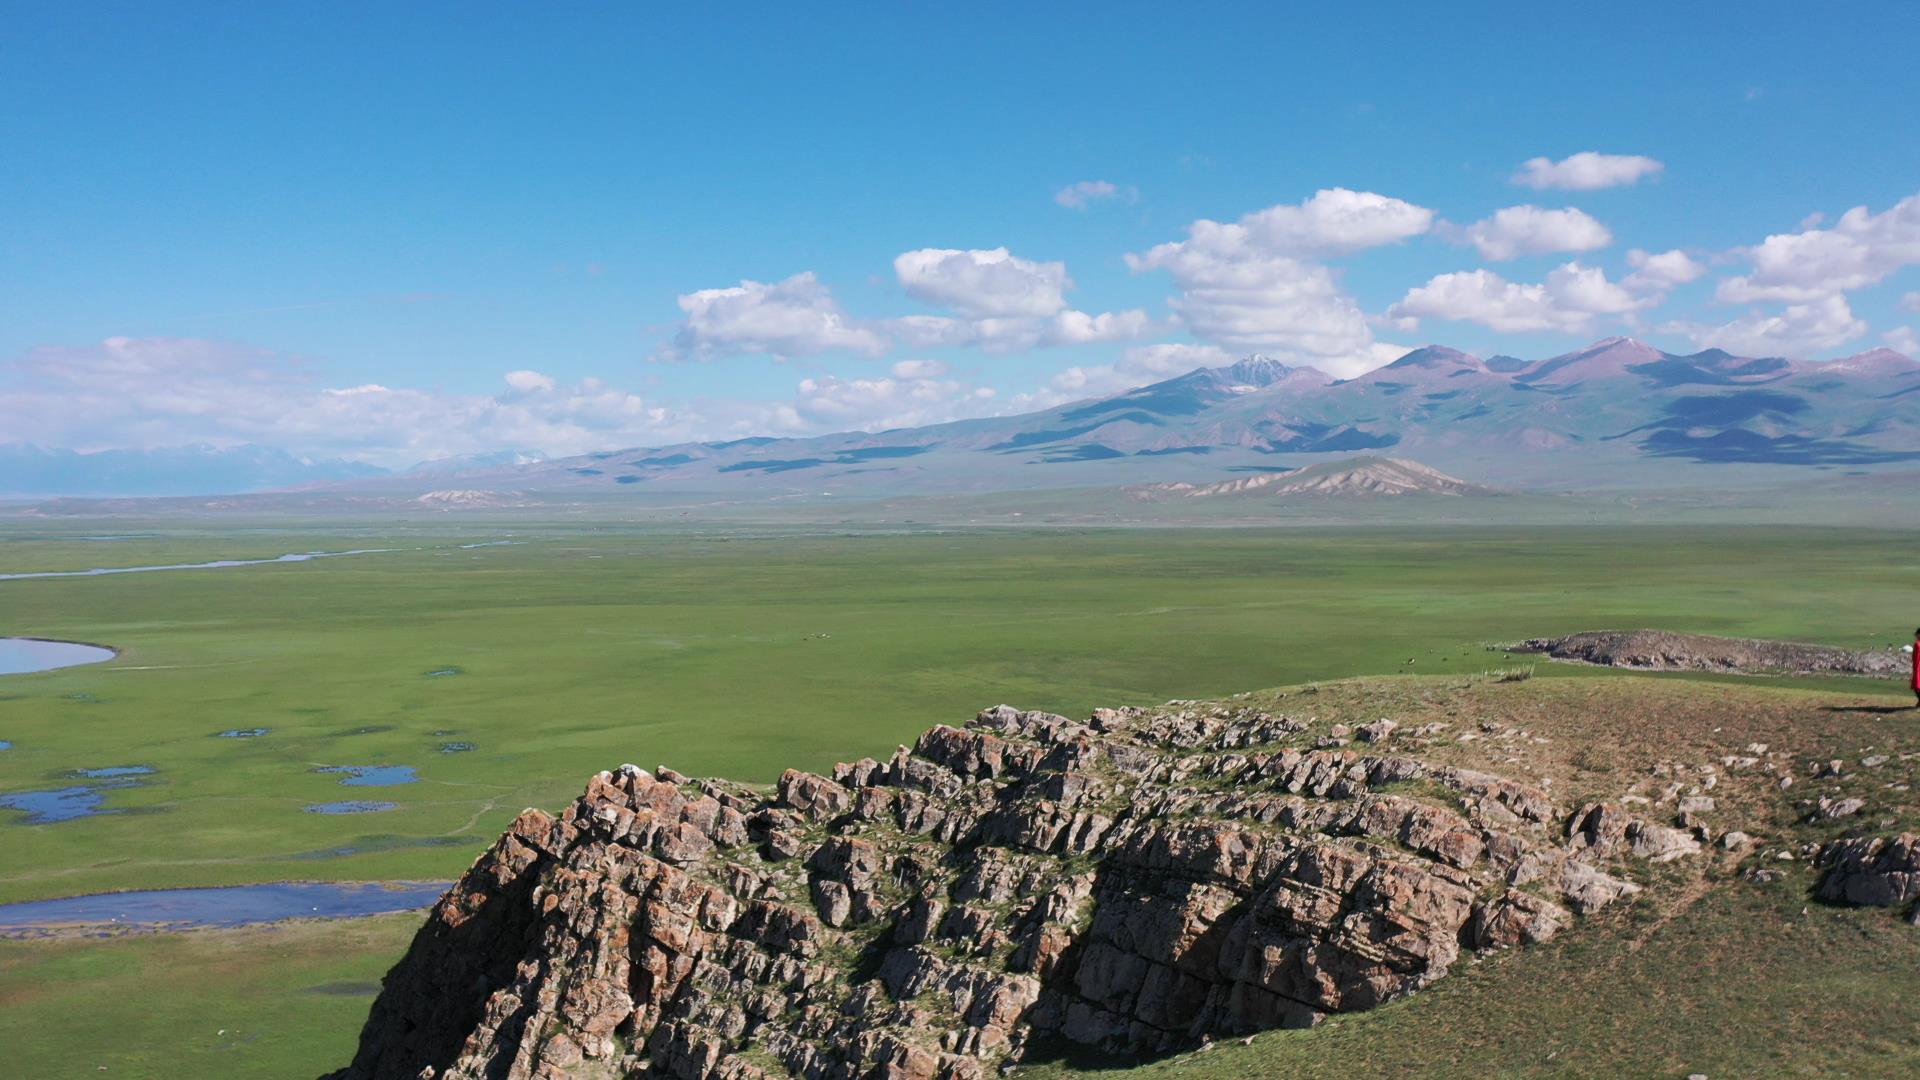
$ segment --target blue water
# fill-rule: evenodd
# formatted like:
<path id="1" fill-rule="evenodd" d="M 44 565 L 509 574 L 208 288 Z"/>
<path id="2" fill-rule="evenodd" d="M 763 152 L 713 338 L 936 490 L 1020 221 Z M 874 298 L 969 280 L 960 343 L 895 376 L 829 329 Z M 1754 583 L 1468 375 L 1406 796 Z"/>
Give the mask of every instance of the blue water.
<path id="1" fill-rule="evenodd" d="M 56 823 L 89 816 L 120 813 L 120 809 L 101 809 L 105 791 L 135 785 L 136 781 L 117 779 L 98 784 L 70 786 L 56 789 L 0 794 L 0 808 L 22 811 L 27 815 L 20 823 L 31 825 Z"/>
<path id="2" fill-rule="evenodd" d="M 154 771 L 150 766 L 138 765 L 136 766 L 117 766 L 74 770 L 72 775 L 82 778 L 101 779 L 150 774 Z"/>
<path id="3" fill-rule="evenodd" d="M 94 895 L 0 905 L 0 937 L 42 936 L 60 931 L 154 930 L 237 926 L 296 918 L 345 918 L 414 910 L 434 904 L 450 885 L 445 882 L 350 883 L 294 882 L 211 888 L 171 889 Z"/>
<path id="4" fill-rule="evenodd" d="M 97 568 L 75 571 L 49 571 L 8 573 L 0 574 L 0 581 L 51 578 L 83 577 L 158 571 L 207 569 L 285 563 L 296 563 L 325 558 L 389 552 L 399 549 L 356 549 L 343 551 L 318 551 L 287 554 L 272 558 L 237 560 L 219 560 L 201 563 L 152 565 L 125 567 Z"/>
<path id="5" fill-rule="evenodd" d="M 10 741 L 4 740 L 0 740 L 0 751 L 11 749 L 12 745 Z"/>
<path id="6" fill-rule="evenodd" d="M 441 753 L 446 754 L 469 752 L 476 749 L 476 744 L 466 741 L 451 741 L 442 743 L 439 749 Z"/>
<path id="7" fill-rule="evenodd" d="M 398 806 L 394 802 L 371 800 L 348 800 L 315 804 L 305 807 L 306 812 L 329 815 L 336 815 L 383 812 L 394 809 Z"/>
<path id="8" fill-rule="evenodd" d="M 106 661 L 114 658 L 118 654 L 113 649 L 82 643 L 21 638 L 0 638 L 0 675 L 35 672 Z"/>
<path id="9" fill-rule="evenodd" d="M 245 729 L 232 729 L 224 731 L 218 733 L 218 737 L 234 739 L 256 738 L 268 734 L 270 729 L 262 727 Z"/>
<path id="10" fill-rule="evenodd" d="M 415 767 L 392 765 L 375 765 L 371 766 L 331 766 L 316 768 L 315 772 L 346 774 L 341 783 L 348 786 L 393 786 L 416 782 Z"/>

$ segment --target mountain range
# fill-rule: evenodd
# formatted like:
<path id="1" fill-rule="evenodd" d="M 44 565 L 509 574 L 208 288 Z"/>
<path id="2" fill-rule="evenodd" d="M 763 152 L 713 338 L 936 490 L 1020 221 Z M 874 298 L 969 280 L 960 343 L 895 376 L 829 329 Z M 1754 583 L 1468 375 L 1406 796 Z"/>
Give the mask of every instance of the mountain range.
<path id="1" fill-rule="evenodd" d="M 1349 455 L 1389 453 L 1481 483 L 1523 487 L 1650 488 L 1775 481 L 1830 472 L 1859 473 L 1920 468 L 1920 363 L 1885 348 L 1826 363 L 1736 356 L 1717 350 L 1672 355 L 1630 338 L 1609 338 L 1572 352 L 1532 362 L 1501 356 L 1481 358 L 1436 344 L 1417 349 L 1391 364 L 1347 381 L 1257 355 L 1115 394 L 1030 413 L 904 429 L 798 438 L 755 438 L 603 452 L 523 466 L 458 473 L 461 487 L 524 491 L 659 490 L 752 494 L 962 492 L 1183 482 L 1199 484 L 1287 471 Z"/>
<path id="2" fill-rule="evenodd" d="M 1360 453 L 1410 459 L 1476 483 L 1525 488 L 1650 489 L 1780 482 L 1832 473 L 1857 474 L 1920 469 L 1920 363 L 1886 348 L 1828 362 L 1735 356 L 1720 350 L 1672 355 L 1630 338 L 1614 337 L 1544 360 L 1478 356 L 1429 344 L 1380 369 L 1346 380 L 1258 355 L 1125 391 L 1030 413 L 891 430 L 793 438 L 758 437 L 605 451 L 551 460 L 520 450 L 429 462 L 399 474 L 352 462 L 308 461 L 262 446 L 89 453 L 0 445 L 0 495 L 213 494 L 302 486 L 414 496 L 435 489 L 529 493 L 701 492 L 752 498 L 826 494 L 976 493 L 1057 488 L 1213 483 L 1292 470 Z"/>

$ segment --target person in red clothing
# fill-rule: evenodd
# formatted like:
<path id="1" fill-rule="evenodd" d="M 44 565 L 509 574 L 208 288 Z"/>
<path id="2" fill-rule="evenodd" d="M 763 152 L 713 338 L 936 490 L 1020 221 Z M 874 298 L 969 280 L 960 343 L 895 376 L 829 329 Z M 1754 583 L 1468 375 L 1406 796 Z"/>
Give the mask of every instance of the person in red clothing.
<path id="1" fill-rule="evenodd" d="M 1920 710 L 1920 627 L 1915 630 L 1915 642 L 1903 648 L 1910 656 L 1912 664 L 1910 687 L 1915 692 L 1916 702 L 1915 708 Z"/>

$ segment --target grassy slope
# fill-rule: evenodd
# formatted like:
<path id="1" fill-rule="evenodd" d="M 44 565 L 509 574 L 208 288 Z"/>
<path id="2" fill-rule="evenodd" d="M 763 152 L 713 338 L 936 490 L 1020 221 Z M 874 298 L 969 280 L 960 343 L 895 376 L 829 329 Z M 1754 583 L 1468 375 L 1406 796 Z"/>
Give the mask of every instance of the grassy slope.
<path id="1" fill-rule="evenodd" d="M 366 919 L 282 924 L 246 929 L 61 941 L 0 941 L 0 1022 L 6 1048 L 2 1074 L 39 1080 L 67 1077 L 294 1077 L 315 1075 L 348 1060 L 380 977 L 405 947 L 420 920 L 406 914 Z"/>
<path id="2" fill-rule="evenodd" d="M 1716 862 L 1699 888 L 1692 862 L 1660 871 L 1649 891 L 1542 946 L 1464 963 L 1436 986 L 1374 1012 L 1335 1017 L 1311 1032 L 1275 1032 L 1141 1065 L 1070 1057 L 1044 1062 L 1022 1073 L 1041 1079 L 1087 1077 L 1488 1076 L 1903 1076 L 1920 1069 L 1920 1000 L 1897 989 L 1920 965 L 1920 935 L 1893 912 L 1832 909 L 1806 899 L 1813 876 L 1803 864 L 1758 855 Z M 346 1059 L 377 975 L 400 953 L 416 919 L 394 918 L 90 941 L 0 942 L 0 1006 L 19 1034 L 12 1051 L 37 1076 L 126 1075 L 304 1076 Z M 1851 765 L 1868 752 L 1920 755 L 1920 717 L 1833 709 L 1877 706 L 1877 698 L 1652 679 L 1564 679 L 1506 685 L 1462 677 L 1362 680 L 1253 696 L 1261 706 L 1331 724 L 1390 714 L 1411 726 L 1442 719 L 1452 726 L 1420 755 L 1475 766 L 1498 760 L 1509 775 L 1551 779 L 1569 803 L 1595 793 L 1617 796 L 1664 761 L 1700 762 L 1758 740 L 1792 750 L 1795 763 L 1837 756 L 1849 762 L 1849 776 L 1797 786 L 1869 797 L 1874 827 L 1915 828 L 1920 806 L 1885 785 L 1913 782 L 1916 765 L 1899 761 L 1872 772 Z M 1766 852 L 1821 838 L 1836 828 L 1799 825 L 1791 802 L 1766 777 L 1727 776 L 1715 825 L 1751 829 Z M 1451 741 L 1483 723 L 1549 739 Z M 1757 863 L 1784 869 L 1784 879 L 1765 885 L 1742 881 L 1739 871 Z"/>
<path id="3" fill-rule="evenodd" d="M 1734 883 L 1711 892 L 1642 939 L 1639 935 L 1660 915 L 1664 901 L 1646 901 L 1620 917 L 1600 919 L 1553 943 L 1465 966 L 1431 988 L 1374 1012 L 1334 1017 L 1312 1031 L 1273 1032 L 1130 1069 L 1111 1063 L 1053 1062 L 1024 1073 L 1042 1080 L 1068 1076 L 1136 1080 L 1205 1080 L 1246 1077 L 1680 1077 L 1698 1072 L 1713 1077 L 1911 1077 L 1920 1070 L 1920 1004 L 1899 990 L 1920 964 L 1920 934 L 1887 912 L 1807 908 L 1802 880 L 1762 887 Z"/>
<path id="4" fill-rule="evenodd" d="M 1659 786 L 1651 771 L 1658 762 L 1710 762 L 1758 741 L 1790 753 L 1800 783 L 1783 794 L 1766 774 L 1722 773 L 1715 827 L 1746 829 L 1760 841 L 1745 857 L 1716 856 L 1697 880 L 1698 861 L 1659 870 L 1654 887 L 1544 945 L 1470 962 L 1426 991 L 1373 1012 L 1336 1016 L 1311 1031 L 1273 1032 L 1142 1065 L 1069 1056 L 1028 1070 L 1037 1080 L 1076 1077 L 1135 1080 L 1329 1076 L 1533 1077 L 1646 1076 L 1904 1077 L 1920 1074 L 1920 1001 L 1900 989 L 1920 967 L 1920 934 L 1896 911 L 1843 909 L 1809 900 L 1815 875 L 1803 861 L 1779 861 L 1773 853 L 1836 836 L 1847 824 L 1805 825 L 1795 804 L 1816 795 L 1860 795 L 1869 805 L 1853 827 L 1881 831 L 1920 829 L 1920 800 L 1893 785 L 1913 785 L 1920 760 L 1920 712 L 1881 712 L 1876 700 L 1769 688 L 1631 679 L 1474 686 L 1463 692 L 1434 680 L 1371 680 L 1267 704 L 1349 721 L 1386 714 L 1411 724 L 1445 718 L 1454 733 L 1486 721 L 1501 729 L 1518 725 L 1550 742 L 1436 747 L 1421 756 L 1486 766 L 1488 753 L 1518 758 L 1495 766 L 1512 775 L 1552 779 L 1563 804 Z M 1810 781 L 1804 765 L 1833 758 L 1846 761 L 1846 776 Z M 1763 885 L 1743 878 L 1756 865 L 1780 870 L 1783 878 Z M 1856 764 L 1871 752 L 1895 758 L 1875 771 Z"/>
<path id="5" fill-rule="evenodd" d="M 109 888 L 273 879 L 418 877 L 457 873 L 521 805 L 561 805 L 589 772 L 627 759 L 755 780 L 873 752 L 997 700 L 1068 711 L 1372 672 L 1476 671 L 1501 661 L 1481 641 L 1630 624 L 1867 644 L 1912 621 L 1902 602 L 1920 586 L 1911 533 L 1766 529 L 996 533 L 689 537 L 610 527 L 553 533 L 528 547 L 431 551 L 238 570 L 0 584 L 7 632 L 103 641 L 127 650 L 114 664 L 0 681 L 0 791 L 49 786 L 68 768 L 140 762 L 158 767 L 157 783 L 113 797 L 128 813 L 43 827 L 6 826 L 0 901 Z M 304 930 L 195 935 L 188 939 L 0 945 L 0 990 L 11 1028 L 61 1033 L 36 1040 L 38 1075 L 63 1075 L 63 1047 L 97 1044 L 113 1030 L 152 1030 L 151 1062 L 194 1051 L 188 1023 L 227 1009 L 241 1028 L 274 1032 L 233 1075 L 287 1075 L 341 1060 L 366 999 L 312 999 L 295 988 L 382 971 L 403 935 L 340 929 L 338 948 L 300 952 Z M 146 540 L 177 560 L 384 543 L 369 535 L 272 536 Z M 88 565 L 131 548 L 41 540 L 0 544 L 0 570 Z M 343 788 L 311 764 L 414 763 L 425 782 L 397 789 Z M 403 809 L 374 817 L 316 817 L 301 806 L 343 797 L 395 798 Z M 1541 685 L 1593 686 L 1593 669 L 1542 669 Z M 271 726 L 273 735 L 250 743 L 211 738 L 224 727 Z M 478 742 L 472 754 L 435 754 L 444 737 Z M 352 857 L 298 857 L 344 845 L 372 850 Z M 478 536 L 401 536 L 407 546 Z M 135 1074 L 189 1075 L 149 1064 Z M 448 664 L 466 674 L 426 678 Z"/>

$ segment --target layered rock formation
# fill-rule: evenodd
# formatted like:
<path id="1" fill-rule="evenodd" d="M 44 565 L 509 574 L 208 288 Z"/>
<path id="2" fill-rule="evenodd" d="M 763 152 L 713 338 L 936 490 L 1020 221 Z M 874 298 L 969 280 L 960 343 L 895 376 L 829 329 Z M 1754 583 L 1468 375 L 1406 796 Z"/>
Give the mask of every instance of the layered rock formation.
<path id="1" fill-rule="evenodd" d="M 1098 710 L 1088 722 L 1003 706 L 981 713 L 965 730 L 938 726 L 885 761 L 861 760 L 823 776 L 788 771 L 773 792 L 630 766 L 600 774 L 559 818 L 527 810 L 436 907 L 377 1000 L 346 1078 L 760 1077 L 764 1076 L 974 1078 L 1056 1040 L 1130 1053 L 1164 1051 L 1211 1037 L 1314 1022 L 1328 1012 L 1371 1008 L 1441 979 L 1465 951 L 1528 945 L 1633 892 L 1643 863 L 1697 854 L 1699 837 L 1595 803 L 1569 813 L 1539 787 L 1394 753 L 1393 724 L 1373 725 L 1368 742 L 1253 709 L 1174 704 L 1157 710 Z"/>
<path id="2" fill-rule="evenodd" d="M 1530 639 L 1512 647 L 1517 651 L 1543 653 L 1555 659 L 1640 670 L 1725 672 L 1759 674 L 1824 675 L 1839 674 L 1894 678 L 1908 672 L 1907 661 L 1896 648 L 1858 651 L 1829 646 L 1644 630 L 1583 632 L 1556 638 Z"/>
<path id="3" fill-rule="evenodd" d="M 1816 892 L 1820 898 L 1832 902 L 1852 905 L 1892 907 L 1911 903 L 1920 897 L 1920 834 L 1904 833 L 1893 836 L 1872 836 L 1836 839 L 1823 846 L 1815 861 L 1826 871 Z M 1920 906 L 1911 913 L 1920 922 Z"/>

